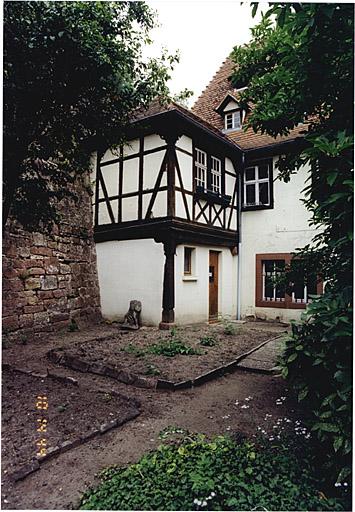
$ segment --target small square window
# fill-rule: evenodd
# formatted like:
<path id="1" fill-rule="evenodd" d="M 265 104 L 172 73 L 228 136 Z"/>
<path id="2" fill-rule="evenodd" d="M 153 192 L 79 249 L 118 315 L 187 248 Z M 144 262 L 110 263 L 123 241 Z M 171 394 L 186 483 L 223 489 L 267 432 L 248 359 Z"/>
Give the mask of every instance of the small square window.
<path id="1" fill-rule="evenodd" d="M 192 256 L 194 249 L 189 247 L 184 247 L 184 275 L 192 275 Z"/>
<path id="2" fill-rule="evenodd" d="M 225 129 L 228 130 L 234 130 L 241 129 L 241 114 L 240 110 L 232 112 L 229 112 L 225 114 Z"/>

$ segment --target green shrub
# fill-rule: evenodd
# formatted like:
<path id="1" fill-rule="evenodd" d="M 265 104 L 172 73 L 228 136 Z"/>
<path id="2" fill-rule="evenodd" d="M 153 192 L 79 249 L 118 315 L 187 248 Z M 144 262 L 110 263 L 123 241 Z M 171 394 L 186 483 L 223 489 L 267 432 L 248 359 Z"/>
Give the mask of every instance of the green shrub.
<path id="1" fill-rule="evenodd" d="M 233 335 L 237 334 L 237 330 L 235 325 L 228 320 L 223 319 L 223 331 L 225 335 Z"/>
<path id="2" fill-rule="evenodd" d="M 206 336 L 200 339 L 200 344 L 203 346 L 207 346 L 212 347 L 210 346 L 215 346 L 217 342 L 215 338 L 212 336 Z"/>
<path id="3" fill-rule="evenodd" d="M 328 498 L 318 489 L 307 462 L 304 458 L 299 459 L 286 446 L 277 446 L 265 445 L 258 448 L 251 442 L 238 443 L 227 437 L 220 436 L 209 442 L 202 436 L 195 436 L 188 441 L 172 445 L 161 445 L 158 449 L 143 456 L 138 463 L 124 468 L 106 469 L 101 475 L 102 481 L 98 488 L 86 492 L 82 498 L 80 508 L 94 510 L 241 510 L 323 510 L 344 510 L 344 502 L 339 499 Z"/>
<path id="4" fill-rule="evenodd" d="M 327 291 L 308 306 L 301 325 L 292 324 L 292 337 L 286 340 L 286 348 L 281 360 L 282 373 L 285 378 L 289 379 L 297 393 L 299 401 L 307 400 L 307 410 L 311 411 L 310 426 L 318 439 L 319 449 L 318 462 L 324 473 L 324 477 L 331 481 L 342 481 L 350 475 L 351 467 L 352 371 L 352 311 L 349 294 L 345 291 L 342 295 Z"/>
<path id="5" fill-rule="evenodd" d="M 200 355 L 201 352 L 189 346 L 184 344 L 180 339 L 174 338 L 162 340 L 159 343 L 151 345 L 149 348 L 149 352 L 158 355 L 162 355 L 168 357 L 173 357 L 177 355 Z"/>

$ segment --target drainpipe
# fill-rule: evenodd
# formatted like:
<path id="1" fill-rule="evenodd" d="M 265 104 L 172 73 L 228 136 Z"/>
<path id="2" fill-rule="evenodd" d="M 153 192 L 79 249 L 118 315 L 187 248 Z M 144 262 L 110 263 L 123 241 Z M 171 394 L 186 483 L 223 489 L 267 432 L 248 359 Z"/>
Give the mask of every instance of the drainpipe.
<path id="1" fill-rule="evenodd" d="M 237 225 L 238 247 L 237 274 L 237 320 L 241 320 L 241 287 L 242 249 L 242 221 L 241 217 L 242 213 L 241 205 L 242 197 L 241 189 L 242 185 L 242 174 L 244 169 L 245 159 L 245 155 L 246 154 L 242 153 L 242 167 L 238 173 L 238 188 L 237 211 Z"/>

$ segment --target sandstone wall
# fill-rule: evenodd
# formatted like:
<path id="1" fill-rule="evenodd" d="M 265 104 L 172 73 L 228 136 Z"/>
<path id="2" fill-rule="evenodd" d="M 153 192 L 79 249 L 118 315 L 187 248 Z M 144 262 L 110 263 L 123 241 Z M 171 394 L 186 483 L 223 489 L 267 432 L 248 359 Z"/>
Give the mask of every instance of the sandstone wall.
<path id="1" fill-rule="evenodd" d="M 72 319 L 80 326 L 90 323 L 96 323 L 101 319 L 99 289 L 97 275 L 95 246 L 93 238 L 91 196 L 88 181 L 80 180 L 75 187 L 77 199 L 66 199 L 60 202 L 58 209 L 61 215 L 61 220 L 49 234 L 25 231 L 14 219 L 9 219 L 3 236 L 3 300 L 2 305 L 3 325 L 3 335 L 10 339 L 18 339 L 23 341 L 68 327 Z"/>

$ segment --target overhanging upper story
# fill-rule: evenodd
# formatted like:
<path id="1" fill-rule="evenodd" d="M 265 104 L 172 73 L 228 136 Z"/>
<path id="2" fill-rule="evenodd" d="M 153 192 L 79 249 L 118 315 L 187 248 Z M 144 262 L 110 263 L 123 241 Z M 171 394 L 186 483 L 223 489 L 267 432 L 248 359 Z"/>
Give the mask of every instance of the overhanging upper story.
<path id="1" fill-rule="evenodd" d="M 128 143 L 116 152 L 108 150 L 97 161 L 95 176 L 94 212 L 96 241 L 153 238 L 157 241 L 165 241 L 172 237 L 179 243 L 195 242 L 233 247 L 237 245 L 237 174 L 241 164 L 241 153 L 234 144 L 227 140 L 211 127 L 201 124 L 190 112 L 175 104 L 171 104 L 167 107 L 157 106 L 157 113 L 151 110 L 133 122 L 128 131 Z"/>

